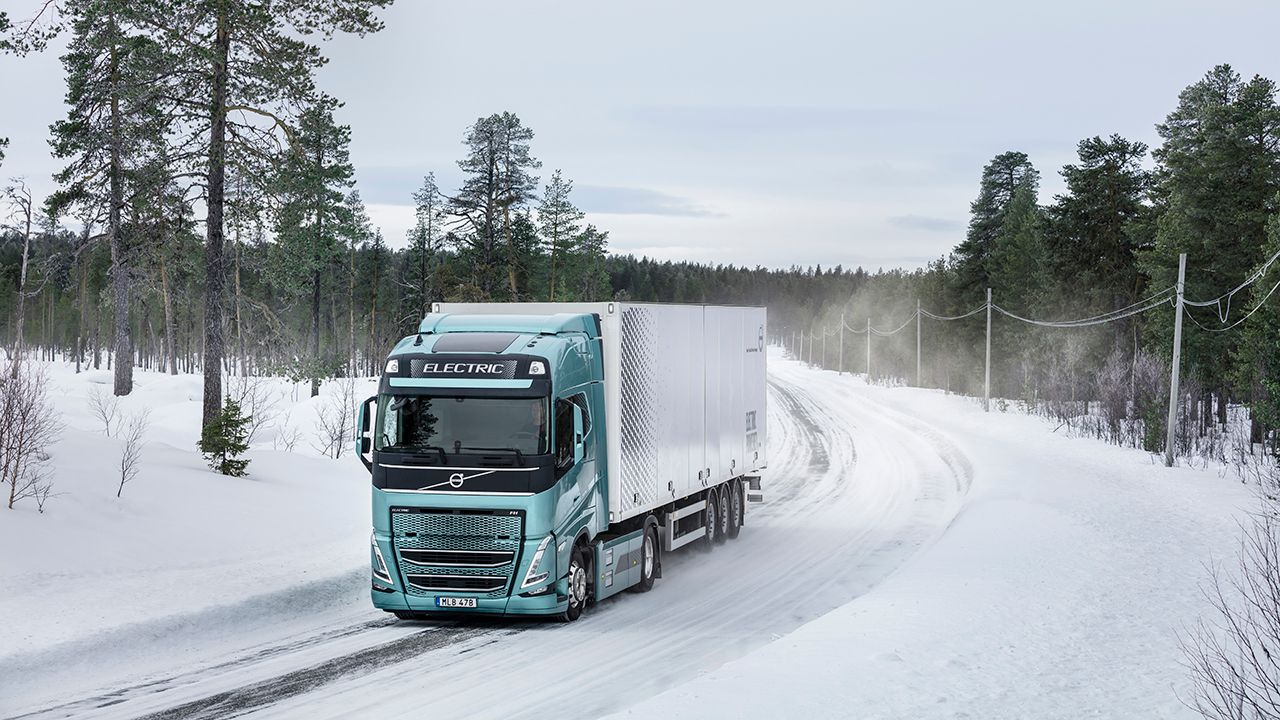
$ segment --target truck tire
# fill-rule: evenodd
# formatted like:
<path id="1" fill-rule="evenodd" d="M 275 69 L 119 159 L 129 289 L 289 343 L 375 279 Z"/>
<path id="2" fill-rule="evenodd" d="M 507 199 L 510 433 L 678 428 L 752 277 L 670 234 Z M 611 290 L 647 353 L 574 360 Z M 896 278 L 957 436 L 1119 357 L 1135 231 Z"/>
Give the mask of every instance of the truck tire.
<path id="1" fill-rule="evenodd" d="M 640 565 L 641 573 L 641 580 L 629 589 L 633 592 L 641 593 L 650 591 L 654 586 L 657 575 L 657 570 L 659 559 L 659 548 L 656 528 L 652 526 L 647 526 L 645 532 Z"/>
<path id="2" fill-rule="evenodd" d="M 588 602 L 589 590 L 588 563 L 585 549 L 579 546 L 574 549 L 571 557 L 568 575 L 568 606 L 560 618 L 564 622 L 571 622 L 576 620 L 580 617 Z"/>
<path id="3" fill-rule="evenodd" d="M 719 542 L 719 530 L 718 493 L 712 489 L 707 491 L 705 498 L 704 521 L 704 530 L 703 549 L 709 551 Z"/>
<path id="4" fill-rule="evenodd" d="M 716 525 L 717 525 L 715 542 L 722 545 L 728 538 L 728 534 L 731 522 L 730 504 L 728 488 L 728 482 L 718 487 L 715 491 L 717 498 L 717 506 L 718 512 L 716 518 Z"/>
<path id="5" fill-rule="evenodd" d="M 736 479 L 729 482 L 729 526 L 727 532 L 729 538 L 734 539 L 738 537 L 744 521 L 744 498 L 741 481 Z"/>

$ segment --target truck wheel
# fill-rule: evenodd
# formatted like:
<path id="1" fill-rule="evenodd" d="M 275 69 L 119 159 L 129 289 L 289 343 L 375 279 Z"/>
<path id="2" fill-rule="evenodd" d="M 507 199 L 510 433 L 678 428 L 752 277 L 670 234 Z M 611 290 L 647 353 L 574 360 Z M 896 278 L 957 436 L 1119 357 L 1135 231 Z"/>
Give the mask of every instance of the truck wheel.
<path id="1" fill-rule="evenodd" d="M 585 551 L 582 547 L 576 547 L 572 555 L 568 575 L 568 606 L 560 619 L 565 622 L 571 622 L 577 620 L 581 615 L 586 605 L 588 598 L 588 590 L 587 563 Z"/>
<path id="2" fill-rule="evenodd" d="M 744 521 L 744 510 L 742 484 L 740 480 L 734 480 L 729 483 L 729 523 L 727 534 L 728 538 L 737 538 Z"/>
<path id="3" fill-rule="evenodd" d="M 710 550 L 719 540 L 719 529 L 718 494 L 713 488 L 707 492 L 705 498 L 704 523 L 704 550 Z"/>
<path id="4" fill-rule="evenodd" d="M 659 554 L 657 533 L 655 527 L 649 526 L 645 530 L 640 567 L 641 571 L 641 580 L 629 589 L 635 592 L 641 593 L 647 592 L 653 588 L 657 574 Z"/>
<path id="5" fill-rule="evenodd" d="M 718 544 L 722 544 L 727 540 L 730 527 L 731 519 L 729 493 L 726 485 L 722 485 L 715 491 L 717 496 L 718 513 L 716 517 L 717 530 L 715 541 Z"/>

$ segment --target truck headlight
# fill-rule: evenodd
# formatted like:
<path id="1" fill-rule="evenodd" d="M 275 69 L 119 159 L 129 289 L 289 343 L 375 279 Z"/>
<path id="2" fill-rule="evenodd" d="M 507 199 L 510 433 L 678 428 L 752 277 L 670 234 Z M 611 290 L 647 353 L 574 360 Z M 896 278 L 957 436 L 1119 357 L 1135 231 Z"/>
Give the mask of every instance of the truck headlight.
<path id="1" fill-rule="evenodd" d="M 374 578 L 382 581 L 388 585 L 394 587 L 389 571 L 379 547 L 376 541 L 376 536 L 371 533 L 372 565 L 372 570 Z"/>
<path id="2" fill-rule="evenodd" d="M 550 534 L 541 541 L 534 554 L 529 567 L 521 584 L 522 590 L 546 580 L 550 576 L 554 559 L 554 555 L 547 559 L 546 551 L 554 540 L 554 534 Z M 547 561 L 544 567 L 544 560 Z"/>

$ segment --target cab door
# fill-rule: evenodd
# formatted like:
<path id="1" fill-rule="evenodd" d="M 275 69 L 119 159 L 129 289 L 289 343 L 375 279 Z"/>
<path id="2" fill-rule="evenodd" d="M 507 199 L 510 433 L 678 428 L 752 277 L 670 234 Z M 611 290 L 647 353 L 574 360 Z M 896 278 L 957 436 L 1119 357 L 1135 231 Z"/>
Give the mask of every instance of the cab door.
<path id="1" fill-rule="evenodd" d="M 557 398 L 554 405 L 553 434 L 554 465 L 560 492 L 557 515 L 560 519 L 557 535 L 574 536 L 593 514 L 597 501 L 595 490 L 597 467 L 597 450 L 586 393 L 576 392 L 565 397 Z"/>

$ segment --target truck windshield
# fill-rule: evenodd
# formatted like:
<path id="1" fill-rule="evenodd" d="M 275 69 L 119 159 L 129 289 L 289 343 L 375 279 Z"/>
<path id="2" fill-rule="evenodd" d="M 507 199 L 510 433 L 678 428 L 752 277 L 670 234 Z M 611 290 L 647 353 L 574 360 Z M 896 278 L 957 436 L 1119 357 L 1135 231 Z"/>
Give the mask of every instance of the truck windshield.
<path id="1" fill-rule="evenodd" d="M 375 448 L 380 451 L 427 454 L 509 451 L 538 456 L 547 452 L 548 415 L 546 398 L 440 397 L 435 396 L 385 394 L 379 397 L 379 409 L 375 435 Z"/>

